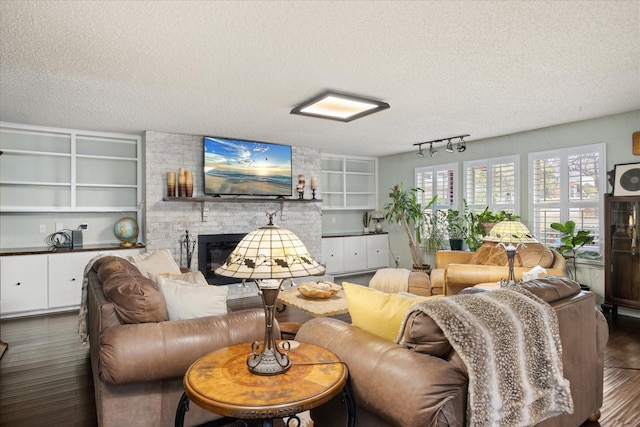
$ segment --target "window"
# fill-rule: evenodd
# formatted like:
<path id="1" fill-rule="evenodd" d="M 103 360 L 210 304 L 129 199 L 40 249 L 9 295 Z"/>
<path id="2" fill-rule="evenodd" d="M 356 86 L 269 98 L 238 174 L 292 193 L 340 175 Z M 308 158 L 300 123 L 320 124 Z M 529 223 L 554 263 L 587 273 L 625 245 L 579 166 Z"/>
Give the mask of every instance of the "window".
<path id="1" fill-rule="evenodd" d="M 446 216 L 446 212 L 451 209 L 457 209 L 456 185 L 458 170 L 458 163 L 439 165 L 427 167 L 415 168 L 415 186 L 423 189 L 425 192 L 418 192 L 418 201 L 424 206 L 430 202 L 435 195 L 437 195 L 436 203 L 428 210 L 424 210 L 425 218 L 422 231 L 423 236 L 432 236 L 440 228 L 435 226 L 439 218 Z"/>
<path id="2" fill-rule="evenodd" d="M 592 145 L 533 153 L 529 154 L 530 207 L 532 223 L 530 229 L 539 241 L 550 246 L 560 246 L 560 233 L 550 228 L 550 223 L 571 220 L 576 223 L 576 229 L 590 230 L 595 239 L 594 243 L 585 249 L 600 252 L 600 230 L 603 226 L 601 211 L 601 195 L 606 190 L 605 151 L 605 144 L 596 144 Z"/>
<path id="3" fill-rule="evenodd" d="M 440 209 L 455 209 L 457 201 L 456 195 L 455 184 L 459 166 L 455 163 L 450 164 L 416 168 L 415 171 L 415 186 L 424 190 L 424 192 L 418 192 L 418 199 L 421 204 L 426 205 L 436 195 L 438 196 L 435 205 L 432 207 L 433 211 Z"/>
<path id="4" fill-rule="evenodd" d="M 516 155 L 503 157 L 464 162 L 463 168 L 464 174 L 463 179 L 465 183 L 464 196 L 470 210 L 481 213 L 487 206 L 491 212 L 507 211 L 518 215 L 519 205 L 519 194 L 520 182 L 519 157 Z"/>

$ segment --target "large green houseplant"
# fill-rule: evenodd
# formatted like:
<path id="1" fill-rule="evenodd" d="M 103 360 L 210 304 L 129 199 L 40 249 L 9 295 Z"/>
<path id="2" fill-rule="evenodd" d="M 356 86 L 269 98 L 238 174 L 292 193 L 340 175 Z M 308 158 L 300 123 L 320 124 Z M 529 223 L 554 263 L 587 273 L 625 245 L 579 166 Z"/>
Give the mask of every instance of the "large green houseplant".
<path id="1" fill-rule="evenodd" d="M 391 199 L 384 207 L 385 219 L 390 223 L 396 223 L 401 225 L 405 231 L 409 242 L 409 247 L 414 269 L 421 269 L 422 265 L 419 245 L 421 242 L 421 232 L 423 217 L 423 209 L 421 205 L 418 201 L 418 193 L 423 191 L 421 188 L 415 187 L 405 190 L 402 183 L 392 188 L 389 195 Z M 435 196 L 432 201 L 429 205 L 435 200 Z"/>
<path id="2" fill-rule="evenodd" d="M 561 234 L 560 240 L 562 244 L 558 249 L 565 259 L 570 260 L 567 270 L 571 279 L 577 280 L 577 268 L 576 259 L 578 256 L 578 250 L 585 245 L 593 243 L 596 236 L 592 236 L 590 230 L 576 230 L 576 225 L 574 221 L 569 220 L 564 223 L 554 223 L 550 224 L 551 228 L 560 232 Z"/>

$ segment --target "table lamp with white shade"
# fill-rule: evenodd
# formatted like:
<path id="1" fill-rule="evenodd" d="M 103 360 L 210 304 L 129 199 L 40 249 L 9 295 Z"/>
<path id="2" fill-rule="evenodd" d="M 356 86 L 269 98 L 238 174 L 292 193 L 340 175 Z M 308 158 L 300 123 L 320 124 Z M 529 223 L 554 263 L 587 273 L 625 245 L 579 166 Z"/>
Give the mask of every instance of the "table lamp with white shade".
<path id="1" fill-rule="evenodd" d="M 265 226 L 248 233 L 238 244 L 221 267 L 215 270 L 215 274 L 233 278 L 254 280 L 261 294 L 266 318 L 264 343 L 261 349 L 258 341 L 252 343 L 252 351 L 247 360 L 248 367 L 251 372 L 260 375 L 274 375 L 286 372 L 292 366 L 288 356 L 288 342 L 284 342 L 283 349 L 279 349 L 273 336 L 274 312 L 278 294 L 283 281 L 295 277 L 304 277 L 324 274 L 326 268 L 317 262 L 297 236 L 291 231 L 273 225 L 274 213 L 267 213 L 270 222 Z"/>
<path id="2" fill-rule="evenodd" d="M 526 243 L 538 243 L 526 226 L 517 220 L 507 219 L 496 224 L 489 233 L 483 240 L 487 242 L 495 242 L 504 249 L 507 256 L 509 271 L 508 279 L 500 284 L 504 286 L 510 286 L 516 284 L 514 269 L 514 259 L 517 252 L 520 247 L 526 247 Z"/>

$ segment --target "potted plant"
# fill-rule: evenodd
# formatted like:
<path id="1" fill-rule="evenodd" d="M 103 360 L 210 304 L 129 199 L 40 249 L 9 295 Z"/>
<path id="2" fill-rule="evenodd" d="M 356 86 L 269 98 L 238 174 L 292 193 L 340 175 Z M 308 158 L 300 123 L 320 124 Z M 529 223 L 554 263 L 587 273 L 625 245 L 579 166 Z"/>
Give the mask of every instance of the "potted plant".
<path id="1" fill-rule="evenodd" d="M 445 249 L 447 240 L 444 227 L 446 220 L 446 213 L 442 210 L 438 210 L 437 212 L 425 211 L 423 219 L 423 225 L 422 246 L 427 254 L 434 254 L 439 250 Z M 436 195 L 433 200 L 434 203 L 437 196 Z"/>
<path id="2" fill-rule="evenodd" d="M 362 215 L 363 230 L 366 235 L 370 232 L 370 228 L 369 228 L 372 217 L 370 213 L 368 211 L 364 211 Z"/>
<path id="3" fill-rule="evenodd" d="M 549 224 L 551 228 L 562 233 L 560 240 L 562 244 L 558 249 L 564 258 L 568 260 L 572 260 L 568 265 L 567 270 L 570 278 L 577 281 L 577 268 L 576 259 L 578 255 L 578 250 L 587 244 L 593 243 L 595 239 L 590 230 L 576 230 L 576 225 L 574 221 L 568 220 L 564 224 L 558 223 Z M 581 285 L 582 288 L 590 289 L 587 286 Z"/>
<path id="4" fill-rule="evenodd" d="M 391 223 L 396 223 L 401 225 L 405 231 L 409 242 L 409 246 L 414 270 L 423 270 L 420 253 L 421 232 L 423 217 L 423 209 L 421 205 L 418 201 L 417 193 L 424 190 L 416 187 L 404 191 L 402 183 L 393 187 L 390 194 L 391 201 L 384 205 L 385 219 Z"/>
<path id="5" fill-rule="evenodd" d="M 487 207 L 480 213 L 473 212 L 468 206 L 467 201 L 463 198 L 464 206 L 464 218 L 467 224 L 468 232 L 464 240 L 471 251 L 475 251 L 482 245 L 484 236 L 488 233 L 485 230 L 484 225 L 491 216 L 491 213 Z"/>
<path id="6" fill-rule="evenodd" d="M 452 250 L 462 250 L 463 244 L 468 231 L 465 224 L 464 215 L 460 211 L 451 209 L 447 211 L 446 218 L 446 226 L 450 244 Z"/>

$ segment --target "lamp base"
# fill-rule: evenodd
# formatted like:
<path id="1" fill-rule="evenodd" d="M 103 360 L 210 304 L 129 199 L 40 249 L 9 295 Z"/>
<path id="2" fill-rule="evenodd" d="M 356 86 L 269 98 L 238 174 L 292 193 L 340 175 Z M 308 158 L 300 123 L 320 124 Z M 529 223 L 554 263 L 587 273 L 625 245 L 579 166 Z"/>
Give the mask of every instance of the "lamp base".
<path id="1" fill-rule="evenodd" d="M 273 329 L 275 310 L 275 306 L 282 281 L 281 279 L 277 286 L 269 287 L 262 287 L 260 280 L 256 280 L 263 302 L 265 314 L 265 334 L 263 346 L 261 347 L 259 342 L 253 342 L 251 354 L 247 357 L 247 363 L 249 371 L 257 375 L 276 375 L 286 372 L 291 366 L 291 362 L 288 356 L 290 346 L 288 342 L 284 342 L 282 346 L 283 352 L 280 351 L 273 335 Z"/>

